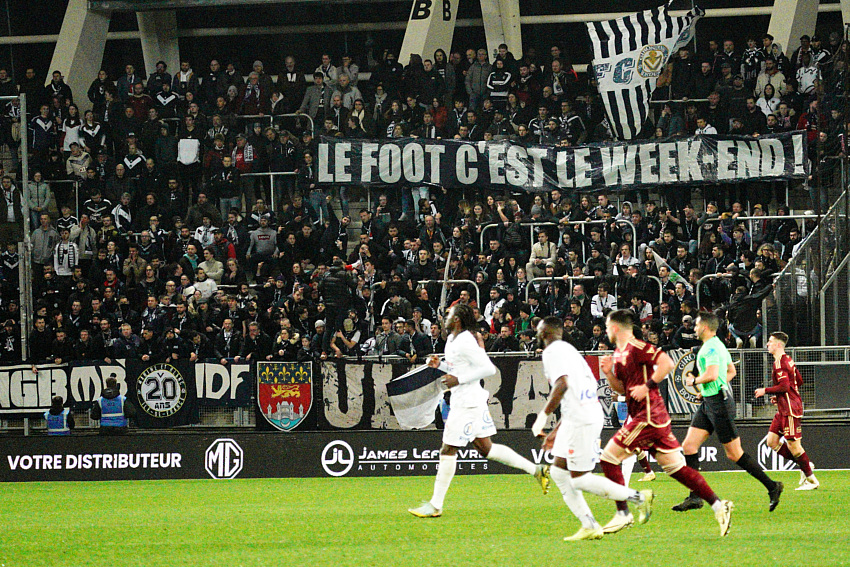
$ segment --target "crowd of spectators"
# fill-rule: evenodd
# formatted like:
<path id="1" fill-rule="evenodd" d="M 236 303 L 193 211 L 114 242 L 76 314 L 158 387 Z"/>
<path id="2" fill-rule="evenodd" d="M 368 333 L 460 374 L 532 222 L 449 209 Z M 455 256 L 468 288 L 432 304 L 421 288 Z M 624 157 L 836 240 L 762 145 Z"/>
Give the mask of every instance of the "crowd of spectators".
<path id="1" fill-rule="evenodd" d="M 802 244 L 806 229 L 792 219 L 743 221 L 738 218 L 789 214 L 786 204 L 768 212 L 772 193 L 756 183 L 737 195 L 727 186 L 705 188 L 706 205 L 696 210 L 687 191 L 676 189 L 655 202 L 642 193 L 613 204 L 606 195 L 551 194 L 465 194 L 432 187 L 390 187 L 375 197 L 373 208 L 349 212 L 348 188 L 317 185 L 314 157 L 318 136 L 511 139 L 518 143 L 570 145 L 611 139 L 593 79 L 582 81 L 556 45 L 545 58 L 530 49 L 517 61 L 503 44 L 491 65 L 486 50 L 438 51 L 428 60 L 416 55 L 403 67 L 388 50 L 367 81 L 349 55 L 337 63 L 326 53 L 307 83 L 304 70 L 289 56 L 276 82 L 257 60 L 245 79 L 234 63 L 209 62 L 209 70 L 197 74 L 186 60 L 172 76 L 162 61 L 145 81 L 131 64 L 116 81 L 102 70 L 86 93 L 73 93 L 56 71 L 46 88 L 31 68 L 17 84 L 0 68 L 0 96 L 24 91 L 34 104 L 31 118 L 10 102 L 0 125 L 0 143 L 12 149 L 14 169 L 21 124 L 30 129 L 30 180 L 0 172 L 7 214 L 0 217 L 3 328 L 0 332 L 1 360 L 20 361 L 17 248 L 25 198 L 31 210 L 35 317 L 28 362 L 137 357 L 147 360 L 184 359 L 311 360 L 342 356 L 397 355 L 415 361 L 444 347 L 438 314 L 444 279 L 474 281 L 447 285 L 446 305 L 469 303 L 475 307 L 487 348 L 492 351 L 535 351 L 534 328 L 538 318 L 552 314 L 563 318 L 569 340 L 582 350 L 610 349 L 602 323 L 609 310 L 631 306 L 641 322 L 645 339 L 668 348 L 696 345 L 693 319 L 699 309 L 721 309 L 732 323 L 724 335 L 731 346 L 754 345 L 759 338 L 758 308 L 771 289 L 771 278 Z M 843 118 L 833 96 L 843 83 L 848 45 L 833 33 L 826 47 L 812 37 L 788 60 L 768 37 L 739 54 L 731 41 L 710 43 L 710 55 L 697 65 L 686 48 L 672 61 L 657 93 L 682 101 L 665 104 L 656 124 L 659 136 L 717 132 L 756 135 L 803 127 L 812 139 L 843 140 Z M 246 173 L 291 172 L 275 185 Z M 276 122 L 268 117 L 309 114 L 315 128 L 306 121 Z M 832 112 L 826 119 L 818 114 L 818 101 Z M 60 179 L 77 181 L 78 196 Z"/>

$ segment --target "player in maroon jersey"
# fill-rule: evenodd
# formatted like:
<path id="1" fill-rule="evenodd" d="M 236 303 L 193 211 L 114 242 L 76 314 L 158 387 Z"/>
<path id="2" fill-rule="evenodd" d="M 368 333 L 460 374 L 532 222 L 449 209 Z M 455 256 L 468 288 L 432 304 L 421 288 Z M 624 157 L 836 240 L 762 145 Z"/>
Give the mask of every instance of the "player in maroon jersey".
<path id="1" fill-rule="evenodd" d="M 772 372 L 773 386 L 755 389 L 755 397 L 759 398 L 767 394 L 771 394 L 771 402 L 777 406 L 777 411 L 771 424 L 767 438 L 767 445 L 784 458 L 795 462 L 801 469 L 800 486 L 795 490 L 813 490 L 819 488 L 819 482 L 813 474 L 813 468 L 801 443 L 801 421 L 803 414 L 803 405 L 799 390 L 802 383 L 802 376 L 789 355 L 784 351 L 789 337 L 784 332 L 776 332 L 771 334 L 767 344 L 767 350 L 774 358 Z M 784 436 L 785 442 L 781 441 Z"/>
<path id="2" fill-rule="evenodd" d="M 609 314 L 606 321 L 607 334 L 616 347 L 613 356 L 601 357 L 600 366 L 612 389 L 626 396 L 630 421 L 622 427 L 608 443 L 602 453 L 601 466 L 606 477 L 620 484 L 624 484 L 621 462 L 640 449 L 651 452 L 666 473 L 696 493 L 711 505 L 720 526 L 720 536 L 728 534 L 734 505 L 731 501 L 720 500 L 699 472 L 687 466 L 679 443 L 672 432 L 670 418 L 657 386 L 674 369 L 674 364 L 668 355 L 649 344 L 635 338 L 633 330 L 633 313 L 629 310 L 618 310 Z M 627 506 L 617 503 L 618 512 L 602 530 L 606 533 L 614 533 L 632 525 L 635 521 Z"/>

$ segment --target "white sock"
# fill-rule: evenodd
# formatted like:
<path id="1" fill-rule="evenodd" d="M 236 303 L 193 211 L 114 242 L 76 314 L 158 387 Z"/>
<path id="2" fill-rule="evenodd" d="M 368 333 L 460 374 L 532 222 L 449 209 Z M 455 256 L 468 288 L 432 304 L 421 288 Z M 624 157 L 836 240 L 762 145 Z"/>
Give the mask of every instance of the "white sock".
<path id="1" fill-rule="evenodd" d="M 531 475 L 535 474 L 536 467 L 532 462 L 526 459 L 507 446 L 499 444 L 492 444 L 491 448 L 486 458 L 514 468 L 519 469 Z"/>
<path id="2" fill-rule="evenodd" d="M 625 487 L 629 487 L 630 477 L 634 467 L 637 461 L 637 455 L 632 455 L 625 459 L 621 464 L 623 476 L 625 483 Z"/>
<path id="3" fill-rule="evenodd" d="M 574 488 L 569 472 L 558 467 L 553 466 L 550 470 L 550 475 L 552 479 L 561 492 L 564 500 L 570 510 L 580 521 L 583 527 L 589 529 L 593 529 L 598 525 L 582 494 Z"/>
<path id="4" fill-rule="evenodd" d="M 457 459 L 457 455 L 440 455 L 439 468 L 436 475 L 434 486 L 434 490 L 432 498 L 430 502 L 435 508 L 441 510 L 443 507 L 444 499 L 455 474 Z"/>
<path id="5" fill-rule="evenodd" d="M 722 508 L 722 501 L 719 499 L 712 504 L 711 505 L 712 509 L 716 512 Z"/>
<path id="6" fill-rule="evenodd" d="M 573 486 L 578 490 L 594 494 L 601 497 L 617 501 L 624 501 L 629 500 L 636 503 L 639 501 L 639 493 L 634 490 L 618 484 L 605 477 L 588 473 L 576 478 L 572 478 Z"/>

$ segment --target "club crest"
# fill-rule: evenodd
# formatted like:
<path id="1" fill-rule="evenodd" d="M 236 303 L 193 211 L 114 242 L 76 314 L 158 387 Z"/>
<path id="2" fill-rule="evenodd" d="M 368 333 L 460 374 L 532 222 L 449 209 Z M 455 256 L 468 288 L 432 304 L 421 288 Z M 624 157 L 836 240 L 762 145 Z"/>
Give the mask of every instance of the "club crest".
<path id="1" fill-rule="evenodd" d="M 698 390 L 696 386 L 686 386 L 684 380 L 687 373 L 694 371 L 696 363 L 696 355 L 691 351 L 689 351 L 677 361 L 673 374 L 673 384 L 680 397 L 686 402 L 698 406 L 701 402 Z"/>
<path id="2" fill-rule="evenodd" d="M 268 422 L 281 431 L 290 431 L 296 428 L 307 416 L 312 406 L 312 367 L 311 363 L 284 362 L 258 362 L 257 369 L 258 390 L 257 397 L 258 403 L 261 413 Z"/>
<path id="3" fill-rule="evenodd" d="M 644 46 L 641 51 L 638 60 L 637 70 L 641 77 L 646 78 L 658 77 L 662 73 L 664 65 L 667 60 L 669 52 L 666 46 L 660 44 Z"/>

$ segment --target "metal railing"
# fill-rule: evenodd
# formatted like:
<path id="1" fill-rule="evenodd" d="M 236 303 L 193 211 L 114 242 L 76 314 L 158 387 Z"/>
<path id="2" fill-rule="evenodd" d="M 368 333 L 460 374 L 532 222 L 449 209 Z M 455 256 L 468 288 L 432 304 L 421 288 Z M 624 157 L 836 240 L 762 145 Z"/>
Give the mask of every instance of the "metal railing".
<path id="1" fill-rule="evenodd" d="M 824 335 L 834 329 L 825 325 L 826 319 L 819 319 L 820 309 L 821 282 L 827 282 L 850 251 L 850 200 L 845 190 L 821 218 L 819 223 L 804 241 L 797 252 L 774 279 L 775 292 L 767 297 L 762 304 L 762 316 L 765 335 L 779 330 L 789 334 L 790 344 L 799 345 L 824 344 L 847 340 L 847 336 L 834 338 Z M 842 304 L 837 303 L 833 306 L 825 305 L 841 313 Z M 831 297 L 838 298 L 843 294 L 827 295 L 827 300 Z"/>
<path id="2" fill-rule="evenodd" d="M 561 244 L 561 238 L 564 232 L 571 226 L 580 225 L 582 228 L 582 236 L 587 237 L 584 231 L 586 226 L 593 225 L 604 225 L 612 222 L 618 225 L 624 225 L 629 227 L 632 233 L 632 237 L 631 245 L 633 249 L 631 253 L 635 254 L 636 236 L 636 230 L 634 224 L 630 221 L 624 219 L 616 220 L 611 221 L 599 220 L 571 221 L 565 225 L 548 221 L 542 222 L 520 222 L 521 225 L 529 227 L 529 236 L 532 246 L 535 242 L 534 237 L 534 229 L 537 227 L 555 227 L 559 229 L 559 235 L 558 242 L 554 243 L 558 248 Z M 504 226 L 504 222 L 490 223 L 482 227 L 480 234 L 480 250 L 485 250 L 484 243 L 484 238 L 487 231 L 491 229 Z M 582 246 L 582 263 L 587 262 L 585 247 Z"/>
<path id="3" fill-rule="evenodd" d="M 655 276 L 647 275 L 646 278 L 653 281 L 657 283 L 658 289 L 658 295 L 659 299 L 657 305 L 655 306 L 659 306 L 664 300 L 663 293 L 664 287 L 663 283 L 659 277 Z M 618 298 L 620 295 L 619 291 L 621 280 L 619 278 L 615 284 L 615 294 Z"/>
<path id="4" fill-rule="evenodd" d="M 283 119 L 295 119 L 296 123 L 304 120 L 308 122 L 310 131 L 315 133 L 315 127 L 313 119 L 307 114 L 291 113 L 290 114 L 274 115 L 270 114 L 258 115 L 235 115 L 237 119 L 241 124 L 245 133 L 249 131 L 248 123 L 252 123 L 269 121 L 266 126 L 270 126 L 274 127 L 277 123 L 278 128 Z"/>
<path id="5" fill-rule="evenodd" d="M 751 239 L 750 248 L 752 251 L 753 245 L 752 237 L 753 233 L 753 225 L 754 221 L 765 221 L 784 220 L 791 219 L 797 221 L 798 219 L 807 220 L 817 220 L 819 216 L 815 215 L 797 214 L 799 215 L 783 215 L 761 216 L 753 216 L 739 217 L 731 219 L 733 226 L 737 224 L 741 221 L 747 221 L 748 231 Z M 807 229 L 806 222 L 802 222 L 802 228 L 799 223 L 796 223 L 804 238 L 807 234 Z M 704 232 L 700 226 L 697 239 L 698 247 L 701 245 L 702 237 Z M 719 218 L 712 219 L 706 222 L 718 222 L 722 223 L 724 219 Z M 773 242 L 768 243 L 773 244 Z"/>
<path id="6" fill-rule="evenodd" d="M 568 276 L 553 276 L 549 277 L 545 276 L 534 278 L 528 281 L 525 290 L 525 301 L 527 302 L 529 297 L 530 291 L 535 282 L 552 282 L 553 284 L 557 282 L 569 282 L 571 292 L 574 279 L 576 281 L 594 280 L 597 278 L 590 276 Z M 584 294 L 591 298 L 591 295 L 587 294 L 587 289 Z"/>
<path id="7" fill-rule="evenodd" d="M 421 280 L 417 282 L 419 286 L 420 285 L 440 284 L 442 285 L 459 284 L 468 284 L 472 285 L 475 289 L 476 295 L 476 303 L 480 310 L 481 306 L 480 288 L 474 281 L 465 279 L 458 279 L 456 280 Z"/>
<path id="8" fill-rule="evenodd" d="M 240 175 L 240 183 L 244 178 L 252 179 L 269 177 L 270 181 L 270 190 L 269 207 L 272 211 L 276 211 L 276 195 L 275 178 L 277 177 L 296 176 L 296 172 L 253 172 Z M 246 210 L 249 212 L 255 203 L 246 203 Z M 244 196 L 244 186 L 242 186 L 242 192 Z"/>
<path id="9" fill-rule="evenodd" d="M 55 197 L 56 191 L 53 189 L 54 185 L 59 185 L 72 184 L 74 193 L 74 213 L 76 218 L 79 219 L 81 205 L 79 195 L 79 187 L 82 181 L 81 179 L 61 179 L 59 180 L 43 181 L 49 186 Z M 61 209 L 59 209 L 64 203 L 59 203 L 57 199 L 57 207 L 61 215 Z"/>
<path id="10" fill-rule="evenodd" d="M 701 287 L 704 281 L 710 279 L 720 279 L 726 276 L 723 274 L 709 274 L 700 278 L 697 282 L 695 286 L 695 292 L 696 298 L 697 310 L 701 310 L 701 303 L 700 299 L 701 295 L 700 293 Z"/>
<path id="11" fill-rule="evenodd" d="M 850 258 L 849 252 L 838 265 L 825 283 L 819 294 L 819 309 L 822 331 L 820 335 L 820 342 L 821 346 L 844 344 L 850 340 L 850 300 L 850 267 L 847 262 Z M 826 312 L 828 306 L 832 308 L 830 313 Z"/>

